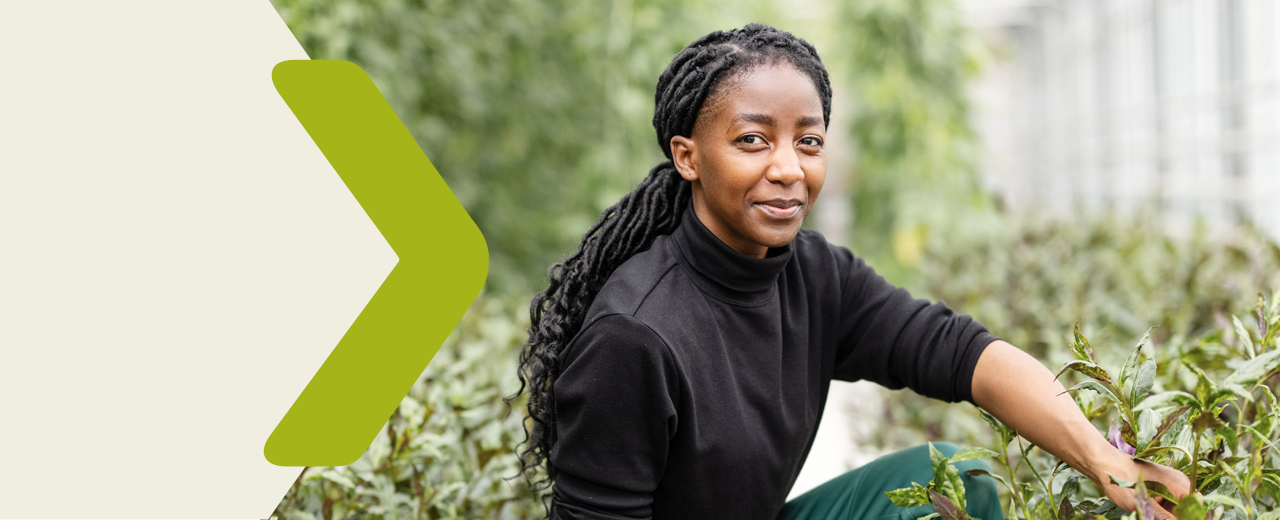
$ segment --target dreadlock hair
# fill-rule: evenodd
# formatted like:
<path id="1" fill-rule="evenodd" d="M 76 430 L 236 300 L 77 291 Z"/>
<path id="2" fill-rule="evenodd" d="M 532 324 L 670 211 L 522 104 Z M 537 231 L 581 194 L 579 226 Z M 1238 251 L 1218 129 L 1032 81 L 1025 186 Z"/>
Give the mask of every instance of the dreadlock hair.
<path id="1" fill-rule="evenodd" d="M 759 66 L 786 63 L 810 77 L 820 96 L 825 124 L 829 124 L 831 91 L 828 75 L 813 45 L 789 33 L 755 22 L 740 29 L 711 32 L 688 45 L 676 55 L 659 78 L 656 88 L 653 123 L 659 144 L 667 160 L 652 168 L 645 179 L 631 192 L 603 211 L 601 217 L 584 235 L 577 250 L 549 269 L 549 288 L 534 296 L 531 303 L 529 337 L 519 357 L 520 390 L 505 399 L 510 404 L 528 390 L 527 417 L 524 423 L 526 437 L 520 452 L 522 474 L 536 494 L 547 491 L 557 474 L 548 457 L 556 440 L 553 384 L 559 373 L 559 355 L 580 329 L 589 305 L 611 274 L 630 257 L 649 248 L 657 236 L 674 232 L 691 198 L 691 183 L 679 175 L 672 161 L 671 138 L 676 135 L 690 136 L 704 104 L 715 104 L 732 86 L 732 80 Z M 539 477 L 538 469 L 544 467 L 546 472 Z"/>

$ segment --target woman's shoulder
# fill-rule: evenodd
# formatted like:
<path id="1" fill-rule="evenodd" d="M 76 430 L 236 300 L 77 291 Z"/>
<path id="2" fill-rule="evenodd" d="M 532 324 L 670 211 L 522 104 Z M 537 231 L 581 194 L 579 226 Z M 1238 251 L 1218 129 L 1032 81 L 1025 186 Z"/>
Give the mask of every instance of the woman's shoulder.
<path id="1" fill-rule="evenodd" d="M 636 316 L 640 308 L 651 293 L 673 274 L 672 271 L 678 266 L 678 262 L 668 249 L 667 236 L 660 236 L 649 249 L 633 255 L 616 269 L 609 277 L 594 298 L 584 319 L 584 326 L 601 317 L 612 314 Z"/>

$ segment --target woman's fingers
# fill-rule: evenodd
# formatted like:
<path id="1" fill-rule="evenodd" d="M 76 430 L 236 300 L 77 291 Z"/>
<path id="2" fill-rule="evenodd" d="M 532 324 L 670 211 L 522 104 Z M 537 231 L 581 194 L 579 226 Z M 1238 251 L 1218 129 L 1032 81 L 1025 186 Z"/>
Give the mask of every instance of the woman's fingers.
<path id="1" fill-rule="evenodd" d="M 1144 476 L 1144 480 L 1158 482 L 1164 485 L 1176 499 L 1180 499 L 1191 491 L 1190 481 L 1185 474 L 1171 467 L 1142 460 L 1135 460 Z"/>
<path id="2" fill-rule="evenodd" d="M 1176 520 L 1175 515 L 1168 509 L 1152 501 L 1152 505 L 1154 510 L 1156 519 L 1159 520 Z"/>

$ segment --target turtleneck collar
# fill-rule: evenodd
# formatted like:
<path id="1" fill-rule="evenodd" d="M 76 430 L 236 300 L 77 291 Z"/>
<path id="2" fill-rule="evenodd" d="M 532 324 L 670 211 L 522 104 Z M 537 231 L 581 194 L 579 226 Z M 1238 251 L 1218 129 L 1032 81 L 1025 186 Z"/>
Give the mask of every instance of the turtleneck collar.
<path id="1" fill-rule="evenodd" d="M 680 224 L 671 236 L 678 249 L 681 262 L 688 267 L 695 284 L 705 293 L 727 302 L 743 305 L 757 305 L 765 303 L 775 294 L 777 278 L 792 256 L 792 247 L 790 243 L 778 248 L 770 248 L 763 259 L 742 255 L 715 236 L 697 217 L 690 201 L 685 211 Z"/>

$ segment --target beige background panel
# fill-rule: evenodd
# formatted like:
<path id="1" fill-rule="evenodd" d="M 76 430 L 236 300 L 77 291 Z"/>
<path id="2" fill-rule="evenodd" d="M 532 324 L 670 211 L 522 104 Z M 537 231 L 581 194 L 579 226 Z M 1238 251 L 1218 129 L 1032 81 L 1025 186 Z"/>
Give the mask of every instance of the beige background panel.
<path id="1" fill-rule="evenodd" d="M 278 61 L 307 57 L 267 0 L 202 2 L 0 2 L 0 47 L 7 51 L 0 89 L 0 418 L 0 518 L 262 518 L 269 514 L 301 469 L 271 466 L 261 453 L 268 435 L 398 260 L 274 89 L 269 73 Z"/>

